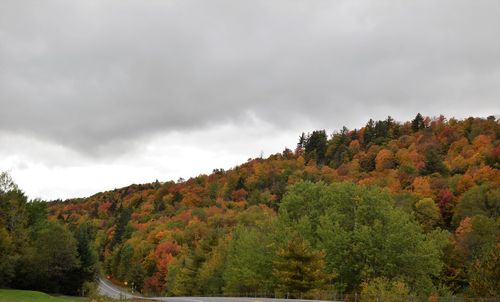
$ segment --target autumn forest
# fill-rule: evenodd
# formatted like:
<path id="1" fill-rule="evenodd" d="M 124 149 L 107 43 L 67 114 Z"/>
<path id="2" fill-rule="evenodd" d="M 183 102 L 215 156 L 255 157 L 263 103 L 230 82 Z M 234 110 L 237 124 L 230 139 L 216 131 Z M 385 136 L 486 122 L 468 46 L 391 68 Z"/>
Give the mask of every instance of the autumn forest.
<path id="1" fill-rule="evenodd" d="M 398 122 L 390 117 L 378 121 L 370 120 L 360 129 L 343 128 L 333 133 L 320 130 L 299 135 L 296 147 L 264 158 L 253 158 L 229 170 L 216 169 L 210 174 L 184 179 L 132 185 L 84 198 L 45 202 L 40 200 L 28 201 L 22 190 L 4 172 L 0 189 L 0 287 L 34 288 L 46 291 L 79 294 L 100 274 L 109 277 L 113 282 L 147 295 L 200 296 L 205 295 L 239 295 L 245 293 L 265 293 L 269 296 L 328 299 L 333 292 L 346 296 L 360 294 L 367 297 L 383 292 L 401 296 L 437 296 L 494 297 L 500 295 L 500 124 L 497 117 L 456 119 L 443 117 L 425 117 L 419 114 L 412 121 Z M 63 263 L 56 260 L 49 249 L 54 245 L 62 246 L 56 259 L 66 259 Z"/>

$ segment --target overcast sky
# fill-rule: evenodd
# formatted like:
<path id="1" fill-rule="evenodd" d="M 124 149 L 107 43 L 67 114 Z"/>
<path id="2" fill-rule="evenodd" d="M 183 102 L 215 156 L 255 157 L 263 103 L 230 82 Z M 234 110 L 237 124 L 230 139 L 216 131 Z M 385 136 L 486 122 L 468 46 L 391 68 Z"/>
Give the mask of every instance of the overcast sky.
<path id="1" fill-rule="evenodd" d="M 316 129 L 336 130 L 345 125 L 351 128 L 363 126 L 369 118 L 381 119 L 389 115 L 399 120 L 409 120 L 418 112 L 432 116 L 443 114 L 449 117 L 484 116 L 500 113 L 500 0 L 458 0 L 378 1 L 338 0 L 269 0 L 129 1 L 125 0 L 37 1 L 2 0 L 0 4 L 0 171 L 9 171 L 30 198 L 40 197 L 47 199 L 78 197 L 135 183 L 174 180 L 211 172 L 215 168 L 230 168 L 264 152 L 264 156 L 294 147 L 301 132 Z"/>

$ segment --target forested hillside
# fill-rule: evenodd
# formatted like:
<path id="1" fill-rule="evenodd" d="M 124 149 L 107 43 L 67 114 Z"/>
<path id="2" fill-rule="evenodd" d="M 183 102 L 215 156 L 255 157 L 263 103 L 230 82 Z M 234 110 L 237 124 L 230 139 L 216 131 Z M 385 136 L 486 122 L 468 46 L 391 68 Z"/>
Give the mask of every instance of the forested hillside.
<path id="1" fill-rule="evenodd" d="M 401 123 L 390 118 L 380 121 L 370 120 L 363 128 L 351 130 L 345 128 L 332 134 L 320 131 L 300 135 L 296 149 L 249 161 L 230 170 L 215 169 L 212 174 L 182 180 L 136 185 L 96 194 L 88 198 L 51 202 L 48 215 L 74 230 L 83 225 L 88 228 L 106 274 L 144 293 L 180 295 L 232 294 L 258 291 L 317 297 L 328 291 L 373 293 L 382 290 L 399 294 L 491 296 L 499 296 L 500 258 L 500 123 L 495 117 L 466 119 L 426 118 L 418 114 L 413 121 Z"/>

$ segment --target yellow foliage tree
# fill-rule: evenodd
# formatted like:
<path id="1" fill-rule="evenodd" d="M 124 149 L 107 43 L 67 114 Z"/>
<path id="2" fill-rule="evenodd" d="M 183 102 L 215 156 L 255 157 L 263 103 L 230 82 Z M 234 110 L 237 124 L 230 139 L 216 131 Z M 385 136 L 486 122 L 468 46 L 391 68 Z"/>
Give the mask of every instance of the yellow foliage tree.
<path id="1" fill-rule="evenodd" d="M 389 150 L 385 149 L 381 149 L 378 153 L 375 160 L 376 170 L 380 172 L 387 169 L 391 169 L 395 166 L 393 153 Z"/>
<path id="2" fill-rule="evenodd" d="M 432 197 L 433 193 L 430 184 L 430 180 L 428 176 L 420 176 L 415 178 L 412 184 L 414 192 L 424 197 Z"/>

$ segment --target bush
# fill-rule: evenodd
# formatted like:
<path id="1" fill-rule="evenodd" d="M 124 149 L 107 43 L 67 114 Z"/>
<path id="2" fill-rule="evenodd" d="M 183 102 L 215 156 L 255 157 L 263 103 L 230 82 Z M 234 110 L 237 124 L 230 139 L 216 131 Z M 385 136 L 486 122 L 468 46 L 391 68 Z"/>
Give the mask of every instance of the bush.
<path id="1" fill-rule="evenodd" d="M 399 280 L 389 280 L 385 278 L 376 278 L 369 281 L 362 283 L 361 288 L 361 302 L 370 301 L 374 301 L 378 300 L 386 302 L 407 301 L 409 294 L 409 290 L 406 284 Z"/>
<path id="2" fill-rule="evenodd" d="M 95 299 L 98 297 L 97 284 L 94 282 L 87 281 L 83 283 L 81 291 L 83 296 L 89 297 L 91 299 Z"/>

